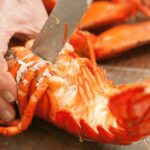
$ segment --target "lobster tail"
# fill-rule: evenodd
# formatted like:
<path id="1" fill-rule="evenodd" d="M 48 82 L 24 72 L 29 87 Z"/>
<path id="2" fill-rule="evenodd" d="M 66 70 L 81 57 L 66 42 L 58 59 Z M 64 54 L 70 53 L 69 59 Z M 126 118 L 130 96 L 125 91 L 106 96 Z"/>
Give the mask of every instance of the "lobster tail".
<path id="1" fill-rule="evenodd" d="M 121 93 L 114 96 L 110 99 L 109 107 L 112 113 L 115 117 L 119 126 L 128 132 L 125 133 L 128 133 L 126 138 L 133 138 L 134 140 L 138 138 L 142 138 L 147 135 L 150 134 L 150 123 L 149 125 L 150 119 L 150 96 L 149 85 L 147 86 L 143 85 L 137 85 L 126 87 L 121 88 Z"/>

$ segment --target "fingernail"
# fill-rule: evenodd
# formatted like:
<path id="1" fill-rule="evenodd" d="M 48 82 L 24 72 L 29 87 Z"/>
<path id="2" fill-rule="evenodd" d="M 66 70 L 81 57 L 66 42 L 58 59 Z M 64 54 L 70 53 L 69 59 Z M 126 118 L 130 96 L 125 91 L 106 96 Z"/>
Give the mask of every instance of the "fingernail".
<path id="1" fill-rule="evenodd" d="M 6 121 L 10 121 L 12 118 L 12 116 L 10 112 L 6 110 L 5 110 L 1 112 L 0 115 L 1 119 Z"/>
<path id="2" fill-rule="evenodd" d="M 15 98 L 14 97 L 14 96 L 11 92 L 7 91 L 3 91 L 1 94 L 2 97 L 8 102 L 13 102 Z"/>

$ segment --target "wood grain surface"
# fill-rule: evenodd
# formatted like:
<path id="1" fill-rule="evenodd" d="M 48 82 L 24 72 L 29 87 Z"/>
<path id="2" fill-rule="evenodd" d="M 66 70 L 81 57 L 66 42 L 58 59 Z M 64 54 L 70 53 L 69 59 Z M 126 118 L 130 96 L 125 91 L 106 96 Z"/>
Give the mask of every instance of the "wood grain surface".
<path id="1" fill-rule="evenodd" d="M 34 119 L 31 126 L 30 126 L 28 130 L 19 135 L 12 137 L 8 137 L 0 136 L 0 150 L 148 150 L 148 145 L 146 149 L 146 145 L 143 141 L 133 144 L 129 146 L 117 146 L 108 144 L 100 143 L 89 142 L 89 141 L 80 142 L 78 138 L 76 138 L 60 129 L 54 127 L 54 126 L 47 123 L 43 121 L 38 119 Z M 101 64 L 108 64 L 118 66 L 134 67 L 139 68 L 145 68 L 150 69 L 150 45 L 147 45 L 131 51 L 116 58 L 111 59 L 106 61 L 102 61 L 98 62 Z"/>

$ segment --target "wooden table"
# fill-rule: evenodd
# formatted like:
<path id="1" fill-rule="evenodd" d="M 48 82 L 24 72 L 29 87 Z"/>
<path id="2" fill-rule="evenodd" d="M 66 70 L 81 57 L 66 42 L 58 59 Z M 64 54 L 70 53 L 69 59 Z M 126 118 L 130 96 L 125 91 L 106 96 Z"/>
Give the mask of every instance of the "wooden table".
<path id="1" fill-rule="evenodd" d="M 23 133 L 14 137 L 6 137 L 0 136 L 0 150 L 147 150 L 145 146 L 143 141 L 129 146 L 117 146 L 106 144 L 100 143 L 86 142 L 86 141 L 82 143 L 78 139 L 67 133 L 61 130 L 54 127 L 54 126 L 47 123 L 41 120 L 35 119 L 29 129 Z M 118 66 L 135 67 L 141 68 L 145 68 L 149 69 L 150 67 L 150 46 L 145 46 L 129 52 L 117 58 L 106 61 L 100 62 L 103 64 L 109 64 Z"/>

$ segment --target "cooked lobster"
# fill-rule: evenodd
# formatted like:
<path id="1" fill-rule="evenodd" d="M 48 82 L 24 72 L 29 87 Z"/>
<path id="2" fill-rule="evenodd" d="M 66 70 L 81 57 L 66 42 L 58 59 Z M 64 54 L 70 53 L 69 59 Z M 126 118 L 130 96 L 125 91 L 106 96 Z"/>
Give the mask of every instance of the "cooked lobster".
<path id="1" fill-rule="evenodd" d="M 98 67 L 95 61 L 94 50 L 90 41 L 87 39 L 88 46 L 90 47 L 90 53 L 91 61 L 86 58 L 81 58 L 75 53 L 73 48 L 69 45 L 65 46 L 57 58 L 54 64 L 52 64 L 44 60 L 32 53 L 30 49 L 32 43 L 27 43 L 25 47 L 15 47 L 10 49 L 7 55 L 7 59 L 10 73 L 12 74 L 16 81 L 18 89 L 18 94 L 16 103 L 19 111 L 19 118 L 10 122 L 1 121 L 0 134 L 11 136 L 21 133 L 28 128 L 31 123 L 34 116 L 38 117 L 56 125 L 56 126 L 65 130 L 81 139 L 90 139 L 94 141 L 99 142 L 118 144 L 129 144 L 135 141 L 142 139 L 150 134 L 150 123 L 149 125 L 150 117 L 150 82 L 147 81 L 119 86 L 114 85 L 113 82 L 108 80 L 105 75 L 102 68 Z"/>
<path id="2" fill-rule="evenodd" d="M 134 48 L 138 47 L 145 44 L 149 44 L 150 42 L 150 21 L 144 21 L 144 22 L 133 24 L 126 24 L 115 26 L 110 29 L 109 29 L 102 33 L 97 36 L 89 32 L 81 31 L 77 30 L 77 31 L 73 33 L 70 39 L 70 43 L 73 45 L 76 50 L 76 51 L 80 56 L 84 56 L 89 57 L 89 48 L 85 39 L 85 37 L 89 38 L 93 44 L 96 57 L 97 60 L 100 60 L 110 58 L 114 56 L 116 56 Z"/>
<path id="3" fill-rule="evenodd" d="M 76 30 L 75 31 L 72 35 L 70 39 L 70 43 L 72 44 L 79 56 L 85 56 L 89 57 L 89 48 L 83 35 L 89 38 L 93 44 L 95 52 L 96 57 L 97 61 L 99 58 L 100 60 L 110 58 L 114 56 L 118 55 L 129 50 L 137 47 L 142 45 L 150 43 L 150 20 L 149 22 L 150 14 L 150 8 L 142 3 L 142 0 L 113 0 L 109 1 L 105 0 L 96 0 L 98 1 L 94 1 L 85 13 L 83 17 L 79 23 Z M 131 17 L 135 16 L 136 12 L 140 12 L 142 13 L 147 17 L 146 21 L 142 22 L 131 23 L 127 23 L 127 20 Z M 44 0 L 52 4 L 54 4 L 54 0 Z M 91 30 L 94 30 L 92 29 L 96 30 L 97 34 L 92 33 Z M 107 27 L 103 32 L 102 28 L 106 27 L 107 25 Z M 46 5 L 50 10 L 53 8 Z M 102 30 L 102 32 L 99 33 L 97 30 Z M 81 37 L 81 33 L 82 31 L 82 35 Z"/>
<path id="4" fill-rule="evenodd" d="M 150 14 L 150 8 L 146 7 L 141 1 L 142 0 L 112 0 L 112 2 L 106 1 L 97 1 L 92 4 L 84 15 L 80 22 L 78 26 L 78 28 L 73 34 L 70 39 L 70 43 L 72 44 L 79 55 L 89 57 L 89 48 L 88 48 L 84 38 L 79 33 L 81 32 L 90 39 L 94 46 L 95 53 L 97 60 L 107 59 L 120 54 L 127 51 L 140 46 L 146 44 L 150 43 L 150 20 L 149 22 Z M 137 11 L 139 11 L 145 15 L 146 17 L 147 15 L 147 21 L 137 22 L 131 23 L 127 23 L 127 19 L 130 17 L 135 15 Z M 101 31 L 103 27 L 107 26 L 110 25 L 106 29 L 97 35 L 90 32 L 86 33 L 91 29 L 101 29 Z"/>

